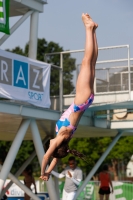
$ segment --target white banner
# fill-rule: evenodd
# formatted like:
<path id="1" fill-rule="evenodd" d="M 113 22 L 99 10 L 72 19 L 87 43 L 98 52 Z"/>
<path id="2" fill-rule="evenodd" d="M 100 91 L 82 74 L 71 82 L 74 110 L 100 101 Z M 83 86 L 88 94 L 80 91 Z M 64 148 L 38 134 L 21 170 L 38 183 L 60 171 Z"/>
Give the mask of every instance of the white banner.
<path id="1" fill-rule="evenodd" d="M 20 199 L 24 200 L 24 191 L 14 183 L 13 183 L 10 188 L 9 188 L 5 194 L 8 198 L 8 200 L 22 200 Z M 37 191 L 37 195 L 40 199 L 45 200 L 50 198 L 48 198 L 49 196 L 47 192 L 41 192 L 40 189 L 40 183 L 42 182 L 38 181 L 35 181 Z M 10 181 L 11 180 L 7 179 L 4 185 L 4 189 Z M 34 194 L 35 192 L 34 186 L 32 183 L 31 188 L 31 190 Z M 19 181 L 24 184 L 24 181 L 22 180 Z M 43 188 L 44 190 L 44 186 L 43 184 Z"/>
<path id="2" fill-rule="evenodd" d="M 50 106 L 50 72 L 51 68 L 50 64 L 45 63 L 38 61 L 22 56 L 8 52 L 1 50 L 0 51 L 0 96 L 4 98 L 6 98 L 23 101 L 27 102 L 40 107 L 49 108 Z"/>

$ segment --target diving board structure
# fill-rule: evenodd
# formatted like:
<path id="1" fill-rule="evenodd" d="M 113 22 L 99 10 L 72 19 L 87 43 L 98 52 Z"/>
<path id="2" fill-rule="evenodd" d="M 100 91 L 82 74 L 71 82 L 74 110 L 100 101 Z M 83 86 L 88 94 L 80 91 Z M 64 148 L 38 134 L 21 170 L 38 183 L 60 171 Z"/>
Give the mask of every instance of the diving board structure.
<path id="1" fill-rule="evenodd" d="M 76 94 L 63 95 L 63 84 L 62 80 L 63 72 L 62 73 L 63 65 L 63 54 L 68 53 L 73 53 L 73 51 L 69 52 L 60 52 L 61 61 L 61 66 L 56 66 L 56 67 L 60 74 L 60 95 L 51 97 L 46 93 L 45 97 L 49 97 L 51 102 L 50 109 L 46 99 L 46 104 L 44 105 L 35 102 L 38 100 L 41 101 L 43 96 L 43 81 L 38 80 L 40 73 L 42 78 L 44 74 L 43 68 L 52 69 L 52 65 L 46 65 L 48 64 L 36 61 L 37 41 L 38 19 L 39 13 L 43 12 L 43 5 L 47 4 L 47 1 L 35 0 L 10 0 L 10 17 L 15 16 L 22 15 L 18 22 L 11 28 L 11 34 L 29 17 L 31 18 L 30 23 L 29 54 L 28 58 L 0 51 L 0 61 L 5 64 L 0 64 L 0 69 L 3 75 L 0 81 L 4 86 L 5 92 L 8 86 L 18 88 L 18 97 L 23 87 L 23 92 L 31 92 L 33 93 L 28 93 L 31 101 L 25 100 L 21 101 L 19 98 L 15 97 L 8 100 L 0 100 L 0 140 L 12 141 L 12 144 L 2 167 L 0 175 L 0 190 L 1 196 L 12 183 L 10 183 L 3 191 L 2 188 L 7 177 L 12 177 L 12 180 L 19 184 L 16 179 L 23 171 L 36 155 L 37 155 L 40 165 L 45 152 L 43 146 L 49 139 L 54 137 L 55 133 L 55 124 L 61 114 L 72 102 Z M 96 67 L 95 92 L 95 99 L 93 105 L 86 110 L 80 121 L 79 126 L 73 137 L 80 138 L 82 132 L 82 137 L 114 137 L 112 142 L 88 175 L 82 186 L 77 192 L 75 199 L 96 171 L 121 136 L 133 135 L 133 69 L 132 60 L 129 55 L 129 44 L 117 47 L 113 47 L 99 48 L 99 52 L 102 51 L 104 55 L 99 55 Z M 25 162 L 14 176 L 9 173 L 23 140 L 33 140 L 35 151 Z M 51 200 L 59 200 L 59 194 L 57 180 L 53 181 L 51 177 L 46 183 L 49 195 Z M 110 49 L 124 49 L 124 54 L 121 52 L 122 58 L 112 60 L 106 53 Z M 31 195 L 33 199 L 38 199 L 35 194 L 31 194 L 28 190 L 23 187 L 24 191 Z M 4 35 L 0 40 L 0 45 L 10 36 Z M 17 65 L 17 75 L 8 76 L 9 72 L 13 75 L 13 70 Z M 12 71 L 8 70 L 8 66 L 12 67 Z M 100 115 L 98 111 L 105 111 Z M 25 77 L 29 77 L 31 79 L 25 79 Z M 24 83 L 19 85 L 19 81 Z M 7 80 L 10 80 L 7 85 Z M 23 63 L 25 63 L 23 69 Z M 27 70 L 25 73 L 25 67 Z M 48 84 L 46 87 L 49 88 Z M 8 95 L 10 94 L 8 90 Z"/>

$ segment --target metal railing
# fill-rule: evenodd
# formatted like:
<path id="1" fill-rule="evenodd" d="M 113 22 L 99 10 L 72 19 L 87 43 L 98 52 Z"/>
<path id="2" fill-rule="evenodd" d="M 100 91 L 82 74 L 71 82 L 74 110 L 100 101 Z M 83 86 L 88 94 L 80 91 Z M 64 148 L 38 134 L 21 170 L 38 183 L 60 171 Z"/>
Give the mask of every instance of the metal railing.
<path id="1" fill-rule="evenodd" d="M 129 73 L 126 66 L 122 66 L 124 67 L 114 67 L 106 69 L 105 68 L 97 69 L 96 70 L 96 75 L 100 70 L 102 75 L 103 74 L 105 73 L 106 77 L 106 79 L 103 79 L 97 76 L 96 77 L 96 83 L 95 92 L 96 94 L 102 92 L 100 93 L 104 92 L 108 93 L 108 92 L 125 91 L 129 91 Z M 130 76 L 131 78 L 130 87 L 132 91 L 133 89 L 133 66 L 131 66 Z"/>
<path id="2" fill-rule="evenodd" d="M 118 93 L 127 93 L 129 97 L 128 96 L 128 100 L 131 100 L 131 92 L 133 89 L 133 59 L 130 59 L 130 50 L 129 45 L 123 45 L 119 46 L 115 46 L 109 47 L 99 48 L 99 54 L 98 59 L 96 65 L 96 73 L 94 85 L 94 91 L 96 95 L 108 94 L 112 94 L 116 95 Z M 60 72 L 59 77 L 59 95 L 56 99 L 59 99 L 59 109 L 62 113 L 64 107 L 64 103 L 63 96 L 66 98 L 72 96 L 73 99 L 75 95 L 75 88 L 70 94 L 64 95 L 63 92 L 63 70 L 64 72 L 63 65 L 63 55 L 68 54 L 68 53 L 73 57 L 76 59 L 76 64 L 77 68 L 73 74 L 73 85 L 76 86 L 76 82 L 79 71 L 80 66 L 79 61 L 79 56 L 82 59 L 83 57 L 84 49 L 81 50 L 65 51 L 61 52 L 51 53 L 45 54 L 45 59 L 47 62 L 47 57 L 53 56 L 59 54 L 60 56 L 60 66 L 58 67 L 56 66 Z M 56 98 L 56 95 L 55 97 L 51 97 L 52 99 Z M 132 61 L 132 65 L 130 64 Z M 81 56 L 82 53 L 82 57 Z"/>
<path id="3" fill-rule="evenodd" d="M 133 182 L 131 181 L 112 181 L 113 187 L 114 192 L 110 194 L 110 200 L 132 200 L 133 198 Z M 98 181 L 89 181 L 86 186 L 82 191 L 78 197 L 77 200 L 99 200 L 99 192 L 100 182 Z M 60 200 L 62 199 L 62 194 L 64 185 L 64 181 L 59 181 L 59 182 Z M 41 190 L 38 192 L 47 192 L 46 185 L 45 186 L 44 182 L 40 182 L 40 186 Z M 82 183 L 81 184 L 82 186 Z"/>
<path id="4" fill-rule="evenodd" d="M 128 200 L 133 199 L 133 182 L 127 181 L 113 181 L 112 184 L 113 184 L 113 188 L 114 192 L 110 194 L 110 198 L 108 199 L 113 200 Z M 97 200 L 101 199 L 99 197 L 99 188 L 100 184 L 99 181 L 90 181 L 86 186 L 83 191 L 82 191 L 77 199 L 78 200 Z"/>

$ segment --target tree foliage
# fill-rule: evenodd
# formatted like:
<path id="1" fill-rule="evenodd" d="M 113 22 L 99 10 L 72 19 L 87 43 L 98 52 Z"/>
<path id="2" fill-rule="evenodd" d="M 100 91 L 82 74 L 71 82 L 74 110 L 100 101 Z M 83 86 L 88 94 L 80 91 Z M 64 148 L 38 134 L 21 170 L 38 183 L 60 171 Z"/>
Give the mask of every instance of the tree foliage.
<path id="1" fill-rule="evenodd" d="M 14 161 L 13 166 L 11 172 L 14 173 L 18 170 L 25 160 L 28 159 L 28 158 L 34 150 L 34 146 L 32 141 L 23 141 L 20 148 L 15 160 L 15 163 Z M 4 161 L 6 157 L 7 156 L 12 144 L 12 142 L 10 141 L 0 141 L 0 159 L 1 163 L 4 163 Z"/>
<path id="2" fill-rule="evenodd" d="M 80 152 L 84 154 L 86 157 L 86 162 L 83 160 L 77 157 L 76 158 L 78 166 L 83 170 L 85 174 L 88 174 L 93 167 L 100 158 L 103 153 L 104 153 L 111 142 L 112 142 L 113 138 L 108 137 L 104 137 L 102 138 L 74 138 L 70 141 L 69 145 L 70 149 L 75 149 Z M 133 151 L 133 137 L 131 136 L 126 136 L 128 137 L 124 137 L 120 138 L 116 145 L 114 146 L 109 154 L 104 161 L 104 163 L 111 163 L 113 159 L 124 161 L 127 163 L 129 161 Z M 23 141 L 18 153 L 15 161 L 13 165 L 12 171 L 13 173 L 17 171 L 25 160 L 29 157 L 34 150 L 34 146 L 32 141 Z M 5 158 L 10 148 L 11 144 L 11 142 L 0 141 L 0 159 L 4 161 Z M 60 161 L 59 170 L 60 171 L 62 171 L 62 166 L 67 165 L 69 157 L 73 155 L 69 154 L 68 156 L 64 158 Z M 33 165 L 38 161 L 34 160 Z M 40 169 L 41 168 L 37 169 L 40 170 Z"/>
<path id="3" fill-rule="evenodd" d="M 70 149 L 75 149 L 80 152 L 84 154 L 86 157 L 87 162 L 86 162 L 81 159 L 77 157 L 76 158 L 78 166 L 82 168 L 85 173 L 89 173 L 92 168 L 93 168 L 95 163 L 99 160 L 101 156 L 106 150 L 110 143 L 112 142 L 113 138 L 109 137 L 103 137 L 101 138 L 79 138 L 81 139 L 73 138 L 70 142 L 70 146 L 69 144 Z M 132 146 L 133 141 L 133 137 L 132 136 L 129 136 L 125 137 L 121 137 L 114 147 L 113 147 L 111 151 L 104 161 L 104 163 L 111 163 L 113 159 L 119 160 L 123 160 L 127 163 L 130 159 L 130 158 L 133 153 L 133 144 Z M 62 159 L 62 163 L 63 163 L 67 164 L 68 158 L 73 155 L 71 155 L 69 154 L 68 156 Z M 61 168 L 60 171 L 62 170 Z"/>

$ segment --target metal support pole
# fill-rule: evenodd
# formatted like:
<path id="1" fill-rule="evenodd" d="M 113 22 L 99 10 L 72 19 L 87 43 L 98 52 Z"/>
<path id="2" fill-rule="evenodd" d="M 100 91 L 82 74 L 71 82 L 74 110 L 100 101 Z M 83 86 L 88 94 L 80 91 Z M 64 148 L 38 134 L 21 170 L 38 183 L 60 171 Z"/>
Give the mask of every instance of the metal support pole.
<path id="1" fill-rule="evenodd" d="M 18 177 L 30 163 L 34 158 L 36 155 L 36 151 L 34 151 L 31 155 L 23 164 L 17 172 L 16 171 L 15 177 Z M 1 199 L 6 192 L 11 186 L 13 183 L 11 180 L 7 185 L 2 191 L 0 195 L 0 197 Z M 51 138 L 48 136 L 46 136 L 46 137 L 42 143 L 43 143 L 43 145 Z"/>
<path id="2" fill-rule="evenodd" d="M 54 176 L 55 188 L 58 199 L 60 199 L 59 186 L 59 179 L 55 177 Z M 54 169 L 54 171 L 58 172 L 56 171 L 58 171 L 57 168 L 57 164 Z"/>
<path id="3" fill-rule="evenodd" d="M 107 129 L 110 129 L 110 110 L 107 110 Z"/>
<path id="4" fill-rule="evenodd" d="M 59 78 L 59 95 L 60 101 L 59 99 L 60 107 L 60 112 L 64 111 L 63 110 L 63 55 L 64 54 L 60 53 L 60 66 L 61 68 Z"/>
<path id="5" fill-rule="evenodd" d="M 121 91 L 123 91 L 123 78 L 122 80 L 123 76 L 123 73 L 120 73 L 120 79 L 121 87 Z"/>
<path id="6" fill-rule="evenodd" d="M 30 31 L 29 46 L 29 57 L 33 59 L 36 59 L 37 53 L 37 48 L 38 32 L 38 25 L 39 13 L 36 11 L 34 11 L 31 16 L 30 25 Z"/>
<path id="7" fill-rule="evenodd" d="M 1 193 L 4 183 L 11 168 L 18 152 L 23 139 L 25 135 L 27 130 L 30 123 L 30 120 L 23 120 L 21 125 L 15 138 L 13 142 L 6 158 L 3 165 L 0 175 L 0 193 Z"/>
<path id="8" fill-rule="evenodd" d="M 74 198 L 74 200 L 76 200 L 76 199 L 85 187 L 92 177 L 102 163 L 111 150 L 117 142 L 123 133 L 122 131 L 118 133 L 115 137 L 112 142 L 108 147 L 101 157 L 97 162 L 86 178 L 81 186 L 81 188 L 80 186 Z"/>
<path id="9" fill-rule="evenodd" d="M 127 48 L 128 46 L 128 78 L 129 82 L 128 80 L 129 86 L 129 100 L 131 100 L 131 76 L 130 63 L 130 48 L 128 44 Z"/>
<path id="10" fill-rule="evenodd" d="M 109 68 L 107 71 L 107 92 L 109 92 L 109 83 L 110 85 L 109 80 Z"/>
<path id="11" fill-rule="evenodd" d="M 33 193 L 32 192 L 29 188 L 28 188 L 22 183 L 13 175 L 10 173 L 9 172 L 8 176 L 15 184 L 19 186 L 22 190 L 26 192 L 26 194 L 28 194 L 32 199 L 36 200 L 40 200 L 40 198 L 39 198 Z M 0 170 L 2 168 L 1 164 L 0 166 Z"/>
<path id="12" fill-rule="evenodd" d="M 11 27 L 10 31 L 10 35 L 5 34 L 0 40 L 0 46 L 10 37 L 21 24 L 33 13 L 33 11 L 29 11 L 24 15 Z"/>
<path id="13" fill-rule="evenodd" d="M 44 154 L 44 150 L 40 136 L 38 128 L 35 120 L 32 120 L 30 124 L 32 134 L 33 140 L 37 154 L 40 165 L 41 166 Z M 55 188 L 54 184 L 51 177 L 50 178 L 48 182 L 46 182 L 47 189 L 51 200 L 58 200 L 58 199 Z"/>

